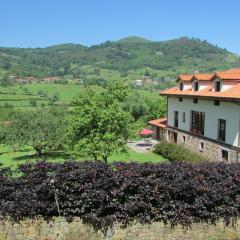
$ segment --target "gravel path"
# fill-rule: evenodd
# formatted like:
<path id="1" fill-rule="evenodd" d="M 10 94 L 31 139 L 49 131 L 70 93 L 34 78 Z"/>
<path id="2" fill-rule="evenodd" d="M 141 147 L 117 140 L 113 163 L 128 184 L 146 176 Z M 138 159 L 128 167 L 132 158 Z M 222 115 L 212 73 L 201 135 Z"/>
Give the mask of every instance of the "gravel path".
<path id="1" fill-rule="evenodd" d="M 137 152 L 142 153 L 147 153 L 153 149 L 153 146 L 157 144 L 158 142 L 155 140 L 152 139 L 148 141 L 143 140 L 137 141 L 130 141 L 127 143 L 128 147 Z"/>

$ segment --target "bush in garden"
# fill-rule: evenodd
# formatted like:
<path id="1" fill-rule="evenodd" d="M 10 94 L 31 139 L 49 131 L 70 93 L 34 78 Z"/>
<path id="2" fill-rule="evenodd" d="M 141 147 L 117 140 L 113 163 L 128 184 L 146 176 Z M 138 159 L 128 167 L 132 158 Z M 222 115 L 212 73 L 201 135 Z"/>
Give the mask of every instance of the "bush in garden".
<path id="1" fill-rule="evenodd" d="M 214 223 L 223 218 L 227 224 L 236 218 L 240 216 L 240 164 L 208 163 L 194 164 L 174 162 L 161 164 L 117 163 L 110 165 L 100 162 L 68 162 L 57 164 L 42 162 L 21 166 L 19 170 L 19 177 L 11 177 L 7 170 L 0 170 L 0 212 L 3 217 L 11 217 L 14 221 L 27 217 L 34 217 L 41 216 L 48 218 L 60 215 L 66 217 L 69 221 L 74 217 L 80 217 L 85 223 L 90 224 L 96 229 L 105 230 L 116 222 L 126 226 L 134 222 L 146 223 L 157 222 L 169 223 L 173 226 L 180 224 L 186 227 L 193 223 L 203 222 L 208 223 Z"/>
<path id="2" fill-rule="evenodd" d="M 192 152 L 180 145 L 175 144 L 166 142 L 162 142 L 154 146 L 154 152 L 161 155 L 166 158 L 170 161 L 173 162 L 177 161 L 190 162 L 201 162 L 206 161 L 206 159 L 198 154 Z"/>

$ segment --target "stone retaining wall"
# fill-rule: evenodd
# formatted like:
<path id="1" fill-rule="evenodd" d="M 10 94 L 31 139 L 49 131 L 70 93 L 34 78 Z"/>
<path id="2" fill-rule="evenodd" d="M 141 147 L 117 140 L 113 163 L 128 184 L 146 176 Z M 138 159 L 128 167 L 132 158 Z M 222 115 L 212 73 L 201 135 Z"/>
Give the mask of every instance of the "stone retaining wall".
<path id="1" fill-rule="evenodd" d="M 236 240 L 240 239 L 240 220 L 236 228 L 230 228 L 232 227 L 225 228 L 223 223 L 218 223 L 215 227 L 214 225 L 208 226 L 204 224 L 194 224 L 190 230 L 183 230 L 180 226 L 173 229 L 169 226 L 165 226 L 160 223 L 155 223 L 148 225 L 135 224 L 126 229 L 122 229 L 118 226 L 116 226 L 104 237 L 102 233 L 95 233 L 91 227 L 82 224 L 81 220 L 79 218 L 75 218 L 73 222 L 67 223 L 65 219 L 58 217 L 60 218 L 55 218 L 51 221 L 47 222 L 42 219 L 33 220 L 31 219 L 27 219 L 18 223 L 12 223 L 9 221 L 0 221 L 0 240 L 92 240 L 137 240 Z"/>

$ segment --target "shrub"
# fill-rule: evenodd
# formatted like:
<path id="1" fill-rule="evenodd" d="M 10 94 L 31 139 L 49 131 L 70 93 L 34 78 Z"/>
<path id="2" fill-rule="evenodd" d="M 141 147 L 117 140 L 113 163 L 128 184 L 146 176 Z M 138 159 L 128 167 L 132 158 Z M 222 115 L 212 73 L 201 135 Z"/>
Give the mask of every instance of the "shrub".
<path id="1" fill-rule="evenodd" d="M 206 159 L 198 154 L 196 153 L 194 153 L 180 145 L 175 144 L 166 142 L 162 142 L 154 146 L 154 152 L 161 155 L 166 158 L 170 161 L 173 162 L 177 161 L 190 162 L 201 162 L 206 161 Z"/>
<path id="2" fill-rule="evenodd" d="M 5 102 L 4 105 L 5 108 L 13 108 L 13 105 L 7 102 Z"/>
<path id="3" fill-rule="evenodd" d="M 3 217 L 8 216 L 16 220 L 26 217 L 33 217 L 42 216 L 46 218 L 61 215 L 70 220 L 74 217 L 81 217 L 84 223 L 91 224 L 96 229 L 105 230 L 116 222 L 125 226 L 133 222 L 148 223 L 155 221 L 169 223 L 173 226 L 180 224 L 184 226 L 199 222 L 214 223 L 223 218 L 227 224 L 240 215 L 240 164 L 208 163 L 195 164 L 183 163 L 148 164 L 128 163 L 117 163 L 110 165 L 99 162 L 83 162 L 79 163 L 68 161 L 62 164 L 42 162 L 20 166 L 20 177 L 11 177 L 8 170 L 0 170 L 0 213 Z"/>
<path id="4" fill-rule="evenodd" d="M 33 99 L 30 99 L 29 102 L 30 106 L 35 107 L 37 106 L 37 101 Z"/>

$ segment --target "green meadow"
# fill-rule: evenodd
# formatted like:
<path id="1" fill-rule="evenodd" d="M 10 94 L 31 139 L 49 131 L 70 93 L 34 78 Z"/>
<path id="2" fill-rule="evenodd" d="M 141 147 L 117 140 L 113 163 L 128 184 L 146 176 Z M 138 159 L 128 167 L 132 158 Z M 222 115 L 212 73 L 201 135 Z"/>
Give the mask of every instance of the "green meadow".
<path id="1" fill-rule="evenodd" d="M 51 83 L 53 84 L 35 84 L 17 85 L 6 87 L 0 86 L 0 106 L 4 106 L 9 105 L 13 107 L 31 107 L 31 101 L 36 101 L 37 105 L 41 105 L 42 103 L 46 104 L 48 103 L 48 99 L 53 97 L 57 94 L 59 97 L 58 103 L 61 104 L 61 103 L 70 104 L 78 95 L 84 88 L 84 85 L 68 84 L 57 84 Z M 140 94 L 142 96 L 152 101 L 157 101 L 159 98 L 159 94 L 156 90 L 152 92 L 143 90 L 137 90 Z M 102 88 L 97 86 L 89 86 L 97 90 Z M 39 94 L 40 92 L 45 94 L 45 96 L 40 96 Z"/>
<path id="2" fill-rule="evenodd" d="M 18 150 L 14 152 L 12 148 L 10 146 L 6 145 L 0 144 L 0 163 L 5 167 L 9 167 L 13 169 L 13 170 L 17 168 L 19 165 L 27 163 L 32 163 L 41 160 L 47 160 L 51 162 L 65 162 L 63 161 L 68 160 L 73 159 L 67 154 L 62 152 L 58 152 L 41 158 L 36 158 L 34 150 L 30 147 L 25 147 Z M 124 161 L 125 162 L 139 162 L 143 163 L 147 162 L 151 162 L 155 163 L 159 162 L 163 162 L 167 161 L 163 157 L 152 152 L 144 153 L 139 153 L 134 151 L 130 149 L 129 148 L 127 153 L 118 152 L 120 153 L 115 153 L 107 160 L 111 163 L 112 162 Z M 83 161 L 83 159 L 75 159 L 78 161 Z"/>

